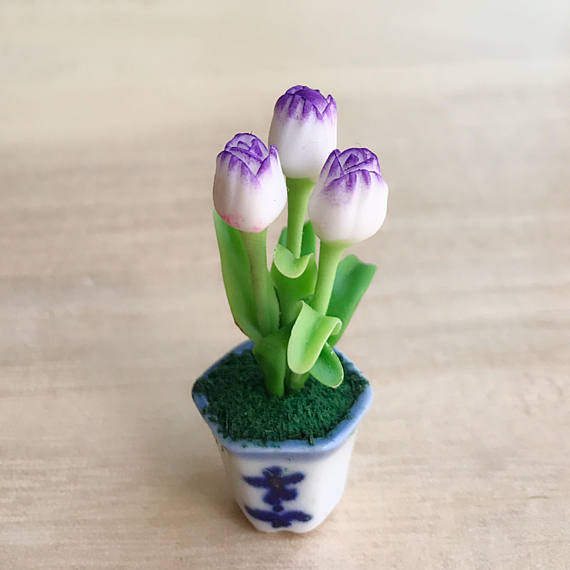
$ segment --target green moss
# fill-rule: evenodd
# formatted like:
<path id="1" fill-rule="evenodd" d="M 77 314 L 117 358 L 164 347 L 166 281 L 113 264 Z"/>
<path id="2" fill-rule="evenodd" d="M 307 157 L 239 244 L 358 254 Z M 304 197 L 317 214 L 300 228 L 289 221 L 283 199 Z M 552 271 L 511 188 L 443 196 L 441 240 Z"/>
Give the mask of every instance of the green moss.
<path id="1" fill-rule="evenodd" d="M 198 380 L 193 387 L 193 393 L 205 395 L 209 401 L 203 413 L 208 419 L 218 424 L 221 435 L 234 441 L 245 440 L 267 442 L 278 442 L 291 439 L 306 440 L 312 444 L 314 439 L 326 436 L 341 421 L 349 416 L 350 408 L 369 382 L 353 370 L 347 370 L 345 361 L 341 358 L 346 378 L 338 388 L 332 389 L 324 386 L 310 377 L 302 390 L 288 394 L 282 398 L 267 395 L 264 386 L 263 375 L 250 349 L 241 354 L 231 354 L 225 357 L 214 371 Z"/>

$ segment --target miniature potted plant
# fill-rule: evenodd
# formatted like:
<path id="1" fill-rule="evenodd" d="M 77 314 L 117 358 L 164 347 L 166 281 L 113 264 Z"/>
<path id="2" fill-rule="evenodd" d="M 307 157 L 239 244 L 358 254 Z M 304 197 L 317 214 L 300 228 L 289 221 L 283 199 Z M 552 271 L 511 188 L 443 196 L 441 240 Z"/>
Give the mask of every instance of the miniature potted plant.
<path id="1" fill-rule="evenodd" d="M 269 148 L 253 134 L 237 134 L 218 156 L 213 189 L 215 224 L 225 289 L 235 323 L 251 339 L 239 345 L 208 369 L 193 385 L 193 399 L 216 439 L 237 502 L 250 522 L 259 530 L 305 532 L 321 523 L 341 498 L 345 484 L 356 428 L 372 399 L 372 387 L 346 356 L 335 348 L 374 274 L 375 266 L 363 263 L 354 255 L 342 256 L 347 247 L 375 235 L 386 216 L 388 188 L 382 177 L 377 156 L 366 148 L 337 149 L 337 112 L 335 99 L 302 85 L 289 89 L 276 103 L 269 134 Z M 288 203 L 288 221 L 275 248 L 271 269 L 267 266 L 266 239 L 267 229 Z M 317 236 L 320 241 L 317 261 Z"/>

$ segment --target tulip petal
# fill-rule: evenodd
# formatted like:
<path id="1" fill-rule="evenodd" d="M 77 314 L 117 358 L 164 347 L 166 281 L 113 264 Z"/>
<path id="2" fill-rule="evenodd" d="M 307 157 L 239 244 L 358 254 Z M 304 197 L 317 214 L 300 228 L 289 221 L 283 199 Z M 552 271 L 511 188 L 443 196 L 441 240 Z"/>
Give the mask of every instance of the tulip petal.
<path id="1" fill-rule="evenodd" d="M 259 168 L 263 161 L 257 154 L 250 151 L 242 148 L 235 147 L 231 149 L 223 151 L 224 152 L 229 153 L 234 157 L 238 159 L 246 165 L 250 171 L 254 176 L 258 173 Z"/>
<path id="2" fill-rule="evenodd" d="M 237 147 L 247 149 L 254 147 L 260 149 L 262 152 L 262 157 L 267 156 L 267 150 L 263 142 L 256 136 L 251 133 L 237 133 L 225 146 L 225 150 Z"/>
<path id="3" fill-rule="evenodd" d="M 231 226 L 246 232 L 260 232 L 276 219 L 286 204 L 287 190 L 276 147 L 269 150 L 254 134 L 240 133 L 226 144 L 225 148 L 217 157 L 213 191 L 214 205 L 219 215 Z"/>
<path id="4" fill-rule="evenodd" d="M 331 119 L 337 117 L 337 107 L 336 102 L 330 94 L 327 98 L 327 104 L 325 108 L 322 113 L 323 118 Z"/>
<path id="5" fill-rule="evenodd" d="M 250 150 L 260 158 L 264 158 L 267 153 L 267 150 L 265 146 L 259 139 L 256 139 L 251 142 Z"/>
<path id="6" fill-rule="evenodd" d="M 340 177 L 344 174 L 344 170 L 342 165 L 339 159 L 340 151 L 334 150 L 329 157 L 323 168 L 321 176 L 323 177 L 323 180 L 330 179 L 336 179 Z"/>
<path id="7" fill-rule="evenodd" d="M 296 86 L 291 88 L 277 100 L 269 134 L 269 142 L 278 148 L 284 173 L 290 178 L 307 178 L 316 181 L 327 157 L 336 146 L 337 131 L 337 121 L 336 104 L 330 95 L 326 98 L 317 90 L 311 89 L 305 86 Z"/>
<path id="8" fill-rule="evenodd" d="M 378 159 L 368 148 L 351 148 L 342 152 L 335 150 L 329 155 L 309 201 L 309 216 L 313 222 L 316 232 L 322 240 L 347 244 L 356 243 L 372 236 L 381 227 L 386 215 L 388 188 L 381 175 Z"/>

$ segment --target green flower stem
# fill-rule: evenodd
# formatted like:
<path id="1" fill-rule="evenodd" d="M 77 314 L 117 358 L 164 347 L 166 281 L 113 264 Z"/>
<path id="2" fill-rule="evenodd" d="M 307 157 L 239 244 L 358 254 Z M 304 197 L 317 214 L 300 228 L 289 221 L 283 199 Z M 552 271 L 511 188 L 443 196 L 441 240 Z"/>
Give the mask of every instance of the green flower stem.
<path id="1" fill-rule="evenodd" d="M 300 258 L 303 231 L 303 227 L 306 215 L 309 197 L 314 184 L 312 180 L 305 178 L 298 179 L 294 178 L 287 178 L 288 196 L 288 211 L 287 234 L 287 248 L 293 253 L 296 258 Z"/>
<path id="2" fill-rule="evenodd" d="M 337 242 L 326 242 L 322 241 L 320 246 L 318 270 L 317 282 L 314 295 L 311 304 L 314 309 L 324 315 L 326 315 L 331 296 L 336 274 L 336 270 L 346 246 Z"/>
<path id="3" fill-rule="evenodd" d="M 326 315 L 332 292 L 338 264 L 346 248 L 345 244 L 333 242 L 321 242 L 319 256 L 319 262 L 317 280 L 315 291 L 311 304 L 314 309 L 324 315 Z M 288 372 L 287 383 L 291 390 L 301 390 L 309 377 L 309 373 L 297 374 L 289 370 Z"/>
<path id="4" fill-rule="evenodd" d="M 255 233 L 240 231 L 242 238 L 249 259 L 252 284 L 258 324 L 263 337 L 272 332 L 273 328 L 271 322 L 270 310 L 271 302 L 270 295 L 275 295 L 267 266 L 266 238 L 267 230 L 261 232 Z"/>
<path id="5" fill-rule="evenodd" d="M 299 374 L 295 373 L 288 369 L 289 376 L 288 374 L 287 383 L 290 389 L 296 391 L 301 390 L 304 386 L 309 376 L 309 373 Z"/>

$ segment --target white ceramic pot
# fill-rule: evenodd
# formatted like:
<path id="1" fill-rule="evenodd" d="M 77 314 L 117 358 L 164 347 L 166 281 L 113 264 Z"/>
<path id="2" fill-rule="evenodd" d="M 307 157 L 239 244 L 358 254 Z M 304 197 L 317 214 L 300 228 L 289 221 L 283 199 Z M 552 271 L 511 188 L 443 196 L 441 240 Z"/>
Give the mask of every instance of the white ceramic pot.
<path id="1" fill-rule="evenodd" d="M 357 426 L 370 405 L 373 397 L 372 387 L 368 384 L 352 407 L 349 418 L 338 424 L 328 437 L 315 439 L 313 446 L 304 440 L 292 440 L 262 445 L 254 442 L 229 440 L 220 434 L 217 425 L 202 414 L 208 399 L 203 395 L 194 395 L 194 401 L 217 441 L 229 483 L 236 501 L 252 525 L 260 531 L 273 532 L 284 530 L 299 533 L 310 531 L 323 522 L 341 499 L 346 482 Z M 254 346 L 247 340 L 230 352 L 239 353 Z M 361 374 L 343 354 L 348 367 Z M 218 365 L 218 361 L 203 374 L 209 373 Z"/>

